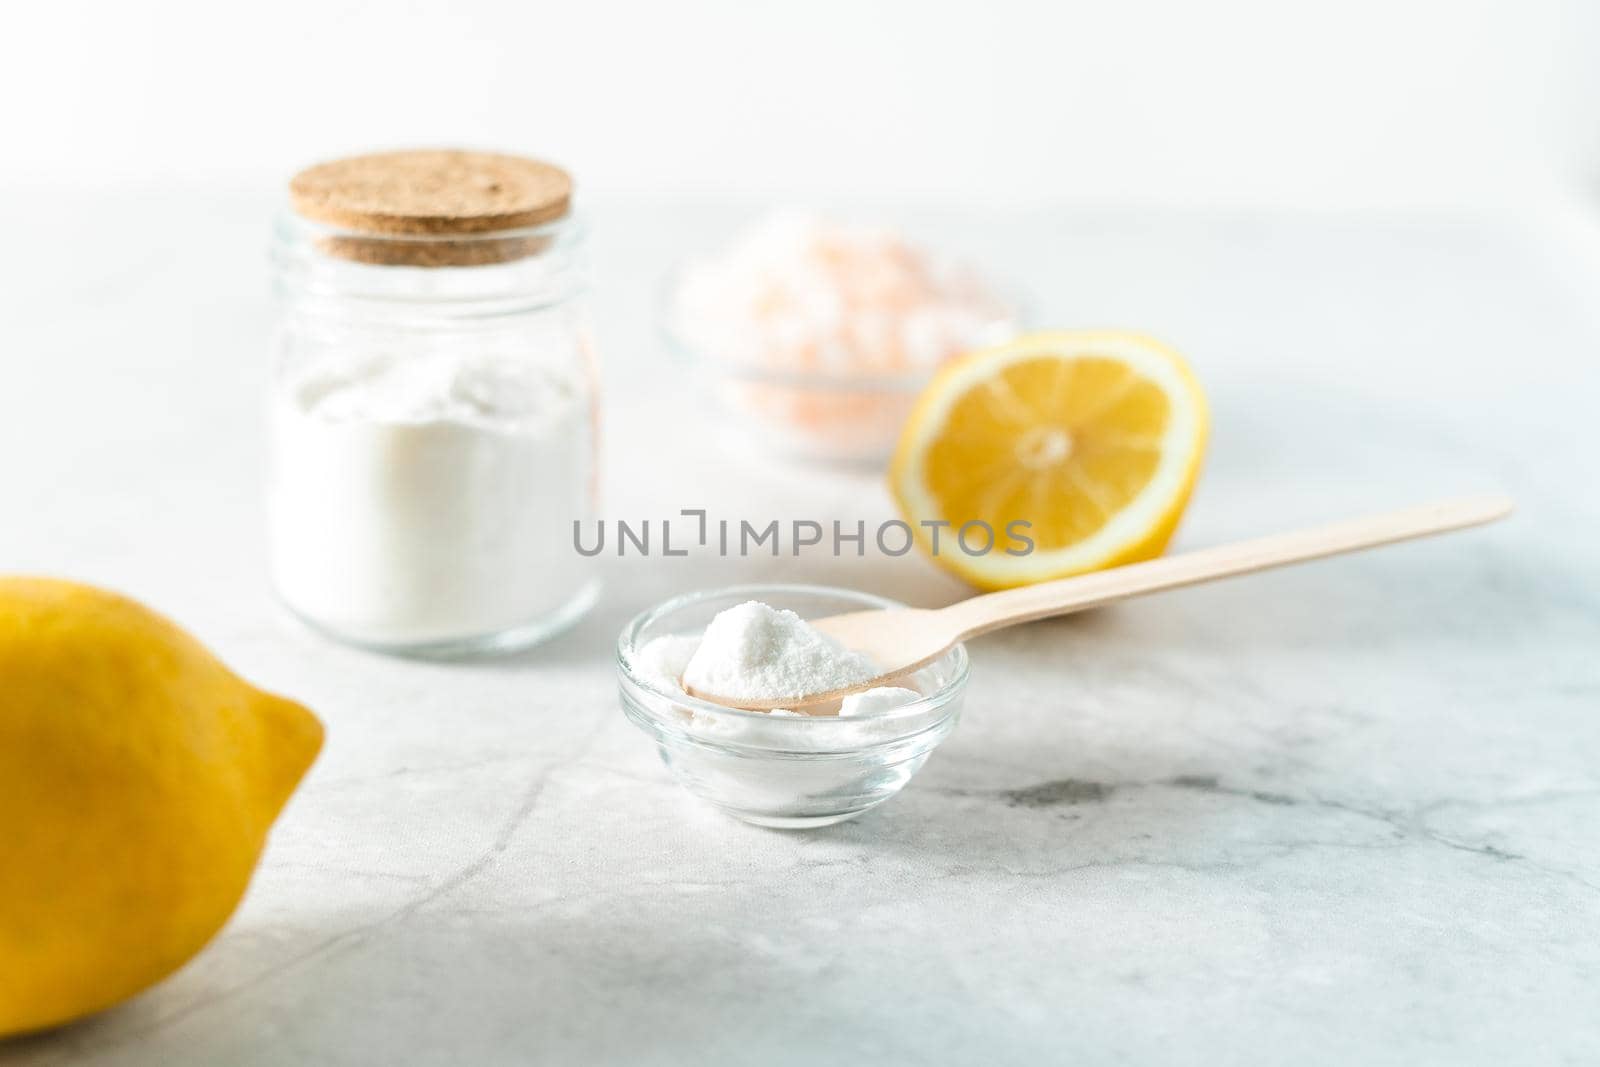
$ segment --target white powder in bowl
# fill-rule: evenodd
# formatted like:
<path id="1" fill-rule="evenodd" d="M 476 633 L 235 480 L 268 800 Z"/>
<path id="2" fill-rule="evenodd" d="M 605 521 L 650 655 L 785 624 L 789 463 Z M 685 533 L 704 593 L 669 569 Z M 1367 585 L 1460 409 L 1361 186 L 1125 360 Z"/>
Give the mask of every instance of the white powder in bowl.
<path id="1" fill-rule="evenodd" d="M 821 693 L 860 684 L 878 674 L 875 663 L 812 627 L 792 611 L 775 608 L 757 601 L 749 601 L 720 613 L 708 624 L 699 646 L 683 671 L 683 682 L 697 691 L 728 699 L 767 700 Z"/>
<path id="2" fill-rule="evenodd" d="M 789 611 L 751 601 L 722 612 L 714 618 L 703 635 L 666 635 L 649 640 L 634 656 L 631 664 L 640 675 L 664 690 L 681 693 L 684 680 L 699 690 L 703 687 L 694 677 L 706 679 L 705 691 L 729 696 L 728 690 L 761 689 L 766 696 L 786 696 L 825 691 L 859 683 L 878 673 L 868 658 L 848 650 Z M 863 717 L 882 713 L 923 698 L 913 689 L 886 685 L 844 698 L 839 717 Z M 778 708 L 768 715 L 803 717 L 803 713 Z M 712 689 L 712 679 L 728 688 Z"/>
<path id="3" fill-rule="evenodd" d="M 839 712 L 840 717 L 866 716 L 891 710 L 921 699 L 921 694 L 907 688 L 892 686 L 874 688 L 845 697 Z"/>
<path id="4" fill-rule="evenodd" d="M 638 673 L 661 688 L 671 691 L 681 691 L 681 679 L 685 669 L 700 643 L 698 635 L 664 635 L 650 640 L 636 652 L 631 663 Z"/>

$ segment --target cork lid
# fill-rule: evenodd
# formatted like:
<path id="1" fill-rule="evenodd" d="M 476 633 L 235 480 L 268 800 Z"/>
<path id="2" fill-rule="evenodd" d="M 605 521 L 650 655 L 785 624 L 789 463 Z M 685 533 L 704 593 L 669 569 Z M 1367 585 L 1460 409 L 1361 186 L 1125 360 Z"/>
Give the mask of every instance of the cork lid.
<path id="1" fill-rule="evenodd" d="M 528 235 L 493 237 L 498 232 L 536 227 L 563 218 L 569 210 L 573 182 L 565 171 L 549 163 L 516 156 L 461 150 L 406 150 L 357 156 L 315 165 L 294 176 L 290 183 L 291 206 L 300 217 L 351 232 L 322 238 L 318 244 L 331 254 L 362 262 L 421 266 L 472 265 L 501 262 L 538 253 L 548 240 Z"/>

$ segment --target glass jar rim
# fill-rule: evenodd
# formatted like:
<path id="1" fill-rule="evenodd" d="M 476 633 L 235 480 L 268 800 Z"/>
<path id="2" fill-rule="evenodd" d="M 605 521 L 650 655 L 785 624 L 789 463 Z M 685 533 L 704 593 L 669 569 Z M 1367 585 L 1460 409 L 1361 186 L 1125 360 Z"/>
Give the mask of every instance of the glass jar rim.
<path id="1" fill-rule="evenodd" d="M 472 232 L 410 233 L 387 233 L 333 225 L 309 219 L 285 205 L 277 214 L 274 229 L 275 242 L 283 247 L 313 251 L 336 261 L 362 266 L 437 269 L 508 265 L 582 242 L 587 233 L 587 214 L 575 208 L 556 220 L 533 226 Z M 430 249 L 524 250 L 524 254 L 480 262 L 406 262 L 406 249 Z M 369 250 L 374 258 L 340 253 L 340 249 L 349 252 Z M 388 258 L 375 258 L 388 252 Z"/>
<path id="2" fill-rule="evenodd" d="M 529 227 L 472 234 L 403 235 L 377 234 L 310 221 L 286 207 L 275 217 L 269 253 L 280 295 L 294 299 L 306 308 L 342 316 L 353 314 L 392 315 L 401 309 L 455 321 L 518 315 L 562 304 L 585 290 L 588 280 L 582 249 L 587 233 L 586 215 L 576 211 L 551 222 Z M 446 249 L 445 256 L 431 256 L 429 249 Z M 405 262 L 419 257 L 429 262 Z"/>

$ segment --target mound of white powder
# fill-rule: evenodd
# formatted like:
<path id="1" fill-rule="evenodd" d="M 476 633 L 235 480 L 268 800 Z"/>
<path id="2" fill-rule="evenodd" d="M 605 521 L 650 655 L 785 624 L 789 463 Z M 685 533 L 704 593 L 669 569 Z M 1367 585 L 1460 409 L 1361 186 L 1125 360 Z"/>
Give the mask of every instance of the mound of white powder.
<path id="1" fill-rule="evenodd" d="M 879 672 L 866 656 L 852 651 L 811 626 L 793 612 L 751 600 L 719 613 L 708 625 L 682 676 L 684 683 L 695 690 L 725 698 L 761 700 L 803 696 L 849 687 L 869 680 Z"/>
<path id="2" fill-rule="evenodd" d="M 859 684 L 879 673 L 869 658 L 848 649 L 811 626 L 793 612 L 750 601 L 716 615 L 702 636 L 668 635 L 649 641 L 635 657 L 635 668 L 664 688 L 677 689 L 684 683 L 699 691 L 735 699 L 772 699 L 818 693 Z M 921 699 L 920 692 L 888 685 L 846 697 L 838 714 L 842 717 L 876 714 Z M 773 715 L 797 715 L 792 711 L 776 710 Z"/>

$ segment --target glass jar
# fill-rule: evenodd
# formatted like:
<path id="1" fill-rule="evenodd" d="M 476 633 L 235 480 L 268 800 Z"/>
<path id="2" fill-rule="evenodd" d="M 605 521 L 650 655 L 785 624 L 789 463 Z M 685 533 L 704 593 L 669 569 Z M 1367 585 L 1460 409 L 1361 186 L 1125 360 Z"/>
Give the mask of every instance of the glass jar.
<path id="1" fill-rule="evenodd" d="M 564 207 L 554 219 L 512 228 L 486 228 L 482 212 L 464 230 L 443 225 L 422 206 L 416 226 L 396 225 L 394 212 L 368 227 L 359 215 L 340 214 L 342 225 L 306 217 L 336 214 L 297 199 L 275 228 L 274 258 L 279 306 L 275 369 L 269 396 L 269 551 L 274 587 L 283 604 L 311 626 L 340 640 L 390 653 L 446 656 L 520 648 L 546 638 L 580 618 L 599 594 L 593 563 L 574 549 L 574 524 L 591 517 L 595 505 L 597 372 L 583 296 L 586 286 L 582 225 Z M 441 182 L 461 181 L 459 169 L 445 169 Z"/>

